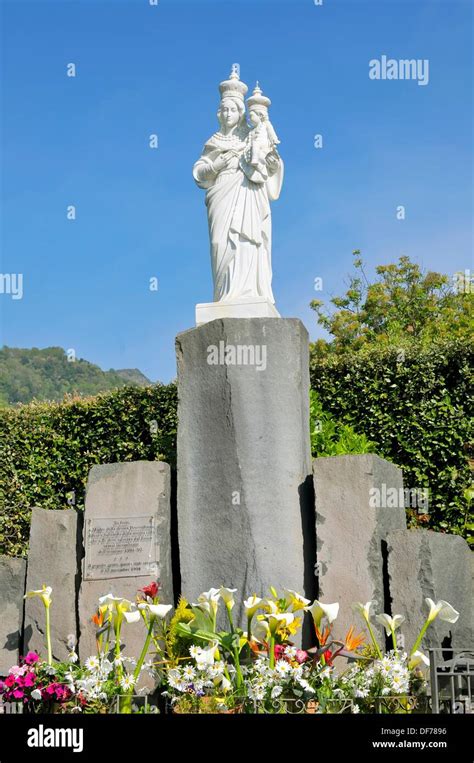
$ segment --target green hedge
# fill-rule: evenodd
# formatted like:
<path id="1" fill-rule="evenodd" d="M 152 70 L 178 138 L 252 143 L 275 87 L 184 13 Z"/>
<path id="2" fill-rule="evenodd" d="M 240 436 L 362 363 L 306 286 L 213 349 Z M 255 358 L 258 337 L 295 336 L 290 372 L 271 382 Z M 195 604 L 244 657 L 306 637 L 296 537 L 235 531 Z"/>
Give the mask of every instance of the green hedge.
<path id="1" fill-rule="evenodd" d="M 360 351 L 350 356 L 328 358 L 311 364 L 312 384 L 324 409 L 342 424 L 347 424 L 374 443 L 375 451 L 402 467 L 406 486 L 413 488 L 430 488 L 430 519 L 412 514 L 412 523 L 424 521 L 425 526 L 472 536 L 466 493 L 472 480 L 468 462 L 470 434 L 468 402 L 472 383 L 473 346 L 458 340 L 438 344 L 427 350 L 406 349 L 405 354 L 389 349 L 373 349 Z M 71 399 L 61 403 L 34 403 L 0 411 L 0 552 L 18 556 L 26 553 L 31 507 L 37 505 L 47 508 L 66 509 L 71 491 L 75 492 L 75 506 L 82 507 L 87 476 L 92 464 L 136 460 L 165 460 L 174 466 L 176 457 L 177 387 L 171 384 L 137 388 L 126 388 L 85 399 Z"/>
<path id="2" fill-rule="evenodd" d="M 356 431 L 365 435 L 376 444 L 376 452 L 402 467 L 407 488 L 428 488 L 430 500 L 429 516 L 420 517 L 416 511 L 409 512 L 411 523 L 460 534 L 472 541 L 473 521 L 469 513 L 469 490 L 472 480 L 468 457 L 472 455 L 472 419 L 473 345 L 463 339 L 434 344 L 427 350 L 413 346 L 405 351 L 375 347 L 348 355 L 328 357 L 311 363 L 311 382 L 324 408 L 340 420 L 352 425 Z"/>
<path id="3" fill-rule="evenodd" d="M 38 506 L 57 509 L 68 508 L 73 490 L 76 507 L 83 508 L 85 487 L 89 470 L 93 464 L 122 461 L 143 460 L 164 460 L 174 465 L 176 452 L 177 400 L 176 386 L 171 384 L 140 388 L 128 387 L 89 398 L 72 399 L 61 403 L 33 403 L 0 411 L 0 554 L 21 555 L 26 554 L 31 507 Z"/>

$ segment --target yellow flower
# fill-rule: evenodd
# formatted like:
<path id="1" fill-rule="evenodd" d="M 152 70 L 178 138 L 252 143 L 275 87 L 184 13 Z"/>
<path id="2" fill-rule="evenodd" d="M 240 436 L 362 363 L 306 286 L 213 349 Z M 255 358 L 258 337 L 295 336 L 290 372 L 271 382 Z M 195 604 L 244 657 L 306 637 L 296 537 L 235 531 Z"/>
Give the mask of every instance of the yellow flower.
<path id="1" fill-rule="evenodd" d="M 51 598 L 52 588 L 43 584 L 42 589 L 34 590 L 27 592 L 24 598 L 32 598 L 38 596 L 41 598 L 43 603 L 46 608 L 49 608 L 51 604 Z"/>

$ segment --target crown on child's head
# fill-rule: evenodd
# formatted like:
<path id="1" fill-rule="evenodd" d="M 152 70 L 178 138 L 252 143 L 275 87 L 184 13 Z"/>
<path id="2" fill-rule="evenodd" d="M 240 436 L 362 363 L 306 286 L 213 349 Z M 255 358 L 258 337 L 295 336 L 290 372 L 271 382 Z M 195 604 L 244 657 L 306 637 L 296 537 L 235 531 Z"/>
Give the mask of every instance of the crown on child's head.
<path id="1" fill-rule="evenodd" d="M 221 101 L 226 97 L 230 97 L 237 98 L 244 102 L 244 97 L 248 90 L 248 86 L 240 80 L 239 74 L 235 65 L 234 64 L 229 79 L 221 82 L 219 86 L 219 90 L 221 95 Z"/>
<path id="2" fill-rule="evenodd" d="M 264 96 L 258 82 L 258 80 L 253 91 L 252 96 L 247 99 L 247 105 L 249 109 L 255 106 L 259 106 L 263 107 L 267 109 L 271 105 L 271 101 L 268 97 Z"/>

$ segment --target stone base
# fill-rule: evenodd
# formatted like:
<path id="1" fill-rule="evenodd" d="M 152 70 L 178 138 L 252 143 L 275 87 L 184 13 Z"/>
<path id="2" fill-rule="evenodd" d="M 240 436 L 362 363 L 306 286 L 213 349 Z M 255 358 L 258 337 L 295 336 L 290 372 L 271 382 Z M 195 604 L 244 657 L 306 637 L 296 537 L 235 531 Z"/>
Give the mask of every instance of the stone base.
<path id="1" fill-rule="evenodd" d="M 0 623 L 0 677 L 6 676 L 11 666 L 18 664 L 24 606 L 23 597 L 25 590 L 26 560 L 21 558 L 14 558 L 0 555 L 0 610 L 1 614 Z"/>
<path id="2" fill-rule="evenodd" d="M 196 305 L 196 325 L 198 326 L 219 318 L 255 318 L 280 317 L 280 316 L 274 305 L 268 300 L 264 298 L 254 297 L 242 298 L 237 300 L 228 302 L 224 301 L 220 302 L 202 303 Z"/>
<path id="3" fill-rule="evenodd" d="M 457 622 L 453 624 L 437 618 L 427 631 L 420 648 L 424 651 L 429 648 L 440 648 L 447 645 L 455 649 L 474 649 L 473 592 L 470 565 L 472 554 L 466 541 L 461 537 L 422 529 L 394 530 L 388 534 L 388 567 L 393 614 L 402 614 L 406 618 L 400 629 L 405 639 L 404 648 L 410 650 L 429 612 L 424 598 L 428 597 L 436 602 L 442 599 L 449 602 L 460 614 Z"/>
<path id="4" fill-rule="evenodd" d="M 241 602 L 243 595 L 269 596 L 269 585 L 295 589 L 311 598 L 312 593 L 306 585 L 305 567 L 309 569 L 314 582 L 314 558 L 309 559 L 310 549 L 304 539 L 304 525 L 311 500 L 308 484 L 310 476 L 308 334 L 299 320 L 266 318 L 213 320 L 179 335 L 176 341 L 178 365 L 178 524 L 182 593 L 192 603 L 202 591 L 223 585 L 237 589 L 234 623 L 247 627 Z M 227 355 L 219 357 L 220 346 L 251 351 L 244 357 L 237 352 L 231 363 Z M 259 364 L 249 362 L 253 355 L 265 360 Z M 210 351 L 216 349 L 216 358 L 210 363 Z"/>
<path id="5" fill-rule="evenodd" d="M 26 584 L 27 591 L 41 589 L 44 584 L 52 587 L 51 626 L 52 659 L 59 661 L 67 660 L 70 650 L 68 645 L 69 637 L 73 636 L 77 642 L 78 628 L 75 603 L 77 598 L 80 569 L 81 533 L 81 517 L 74 509 L 54 510 L 35 507 L 32 511 Z M 36 650 L 46 659 L 45 630 L 45 612 L 43 603 L 38 596 L 25 600 L 24 621 L 24 652 Z"/>
<path id="6" fill-rule="evenodd" d="M 154 516 L 156 531 L 155 548 L 150 548 L 150 562 L 157 565 L 155 572 L 118 577 L 112 573 L 108 578 L 87 576 L 87 568 L 84 560 L 78 608 L 80 628 L 79 654 L 82 661 L 96 652 L 95 628 L 90 617 L 96 612 L 99 598 L 110 593 L 134 601 L 138 590 L 154 580 L 161 583 L 160 602 L 164 604 L 173 603 L 170 528 L 170 467 L 164 462 L 137 461 L 133 462 L 94 465 L 89 474 L 86 493 L 84 521 L 84 542 L 86 546 L 89 522 L 98 519 L 121 520 Z M 124 625 L 121 636 L 126 656 L 138 658 L 144 642 L 144 630 L 142 622 Z"/>
<path id="7" fill-rule="evenodd" d="M 317 457 L 313 463 L 316 517 L 316 525 L 319 597 L 323 602 L 340 602 L 340 608 L 335 631 L 336 637 L 342 638 L 352 624 L 360 631 L 360 619 L 353 612 L 352 605 L 357 602 L 377 601 L 376 613 L 389 612 L 384 589 L 384 568 L 385 540 L 389 531 L 406 529 L 405 510 L 403 506 L 391 508 L 384 506 L 385 501 L 381 500 L 379 507 L 374 506 L 375 501 L 370 499 L 374 493 L 392 488 L 403 491 L 402 471 L 398 467 L 374 454 Z M 373 626 L 380 640 L 383 644 L 383 629 L 375 622 Z"/>

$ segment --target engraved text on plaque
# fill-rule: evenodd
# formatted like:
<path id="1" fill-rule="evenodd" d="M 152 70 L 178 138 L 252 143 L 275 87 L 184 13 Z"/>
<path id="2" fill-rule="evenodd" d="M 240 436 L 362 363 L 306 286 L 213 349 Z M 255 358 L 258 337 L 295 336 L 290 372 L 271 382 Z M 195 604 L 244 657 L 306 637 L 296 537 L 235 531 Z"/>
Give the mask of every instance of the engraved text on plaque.
<path id="1" fill-rule="evenodd" d="M 137 576 L 146 576 L 157 572 L 157 549 L 155 525 L 153 515 L 139 517 L 97 518 L 86 520 L 84 578 L 89 580 Z"/>

